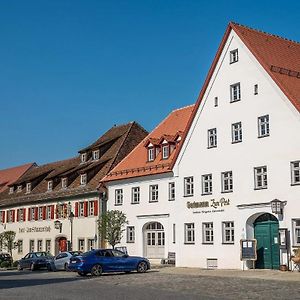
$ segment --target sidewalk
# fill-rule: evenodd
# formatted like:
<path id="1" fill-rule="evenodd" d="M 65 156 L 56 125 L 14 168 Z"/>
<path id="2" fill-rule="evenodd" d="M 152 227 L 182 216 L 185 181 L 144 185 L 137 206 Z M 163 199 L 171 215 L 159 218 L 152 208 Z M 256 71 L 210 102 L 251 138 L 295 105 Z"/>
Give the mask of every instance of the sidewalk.
<path id="1" fill-rule="evenodd" d="M 202 269 L 198 268 L 193 268 L 173 267 L 169 266 L 165 267 L 153 266 L 153 269 L 159 269 L 160 274 L 181 275 L 194 276 L 221 277 L 244 278 L 257 279 L 268 280 L 289 281 L 293 282 L 294 281 L 300 282 L 300 272 L 295 271 L 293 272 L 289 271 L 285 272 L 277 270 L 263 270 L 259 269 L 253 270 L 244 270 L 246 271 L 238 270 L 223 270 L 219 269 L 215 270 Z"/>

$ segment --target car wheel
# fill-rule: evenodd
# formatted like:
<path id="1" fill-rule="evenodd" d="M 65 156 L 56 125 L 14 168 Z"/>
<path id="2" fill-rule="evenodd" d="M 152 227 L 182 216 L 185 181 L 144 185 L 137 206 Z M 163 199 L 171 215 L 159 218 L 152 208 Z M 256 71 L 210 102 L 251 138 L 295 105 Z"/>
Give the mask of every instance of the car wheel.
<path id="1" fill-rule="evenodd" d="M 88 274 L 85 272 L 78 272 L 78 275 L 82 276 L 86 276 Z"/>
<path id="2" fill-rule="evenodd" d="M 20 265 L 20 263 L 18 263 L 17 268 L 18 271 L 24 270 L 23 269 Z"/>
<path id="3" fill-rule="evenodd" d="M 145 261 L 141 261 L 141 263 L 140 261 L 137 267 L 137 272 L 140 273 L 145 273 L 147 270 L 148 269 L 147 264 Z"/>
<path id="4" fill-rule="evenodd" d="M 30 270 L 33 271 L 35 270 L 35 266 L 34 263 L 31 263 L 30 266 Z"/>
<path id="5" fill-rule="evenodd" d="M 65 263 L 64 266 L 64 270 L 67 271 L 69 270 L 68 265 L 68 263 Z"/>
<path id="6" fill-rule="evenodd" d="M 94 276 L 101 276 L 102 274 L 102 269 L 101 265 L 97 264 L 93 266 L 91 270 L 91 275 Z"/>

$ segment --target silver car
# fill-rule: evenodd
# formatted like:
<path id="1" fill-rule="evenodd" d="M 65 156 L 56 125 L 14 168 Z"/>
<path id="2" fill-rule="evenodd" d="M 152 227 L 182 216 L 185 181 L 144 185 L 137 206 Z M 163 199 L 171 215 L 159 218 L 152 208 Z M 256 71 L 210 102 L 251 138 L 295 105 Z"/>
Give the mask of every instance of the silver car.
<path id="1" fill-rule="evenodd" d="M 49 271 L 64 270 L 68 270 L 68 267 L 70 260 L 71 257 L 79 255 L 83 253 L 79 251 L 65 251 L 67 252 L 62 252 L 57 255 L 51 262 L 47 267 Z"/>

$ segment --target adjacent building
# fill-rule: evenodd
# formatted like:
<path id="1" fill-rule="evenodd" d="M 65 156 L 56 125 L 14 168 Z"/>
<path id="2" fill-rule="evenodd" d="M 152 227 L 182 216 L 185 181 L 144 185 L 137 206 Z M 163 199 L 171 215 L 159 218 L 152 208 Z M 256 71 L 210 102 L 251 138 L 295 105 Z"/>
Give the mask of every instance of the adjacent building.
<path id="1" fill-rule="evenodd" d="M 289 264 L 289 257 L 293 248 L 300 247 L 300 85 L 300 43 L 234 23 L 230 23 L 225 33 L 194 108 L 190 107 L 175 111 L 163 122 L 103 179 L 108 191 L 108 208 L 125 211 L 129 221 L 126 232 L 121 244 L 127 247 L 130 254 L 147 256 L 151 258 L 166 258 L 169 253 L 175 253 L 177 266 L 213 268 L 260 268 L 277 269 L 280 264 Z M 240 261 L 241 247 L 251 247 L 254 239 L 257 243 L 257 260 L 253 263 Z M 174 113 L 179 115 L 175 125 L 169 120 Z"/>

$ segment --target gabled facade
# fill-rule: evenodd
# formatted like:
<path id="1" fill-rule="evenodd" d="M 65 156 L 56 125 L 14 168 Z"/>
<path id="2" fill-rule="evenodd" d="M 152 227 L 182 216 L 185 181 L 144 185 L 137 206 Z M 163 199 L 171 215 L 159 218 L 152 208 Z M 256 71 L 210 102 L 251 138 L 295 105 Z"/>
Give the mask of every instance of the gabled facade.
<path id="1" fill-rule="evenodd" d="M 280 264 L 289 264 L 289 258 L 293 248 L 300 247 L 300 150 L 300 72 L 300 44 L 295 42 L 230 22 L 194 108 L 185 128 L 169 168 L 168 179 L 155 176 L 148 176 L 138 210 L 132 205 L 125 206 L 125 201 L 129 202 L 130 196 L 129 191 L 123 198 L 124 204 L 119 208 L 129 215 L 129 223 L 126 238 L 121 242 L 129 248 L 129 253 L 165 259 L 170 251 L 175 253 L 177 266 L 184 266 L 210 268 L 279 268 Z M 109 190 L 109 206 L 113 207 L 117 201 L 118 190 L 138 187 L 139 179 L 133 179 L 129 172 L 125 172 L 121 182 L 111 181 L 106 183 Z M 161 185 L 164 181 L 174 184 L 174 201 L 168 201 L 170 193 L 163 194 L 155 204 L 147 201 L 147 185 Z M 241 241 L 246 238 L 251 245 L 253 238 L 257 241 L 257 259 L 253 266 L 251 261 L 246 262 L 240 261 Z M 161 141 L 159 136 L 147 145 L 155 146 Z M 104 180 L 110 180 L 108 175 Z"/>
<path id="2" fill-rule="evenodd" d="M 65 160 L 32 167 L 21 177 L 8 184 L 8 188 L 0 194 L 0 215 L 2 226 L 0 230 L 12 230 L 16 232 L 16 239 L 18 246 L 14 253 L 14 259 L 18 259 L 28 252 L 33 251 L 47 251 L 54 254 L 69 249 L 85 251 L 97 246 L 99 242 L 97 230 L 97 222 L 98 216 L 102 211 L 100 200 L 102 193 L 98 188 L 99 181 L 131 151 L 148 133 L 135 121 L 127 124 L 113 127 L 109 130 L 90 146 L 80 151 L 78 156 Z M 81 159 L 84 153 L 86 155 L 85 159 Z"/>

